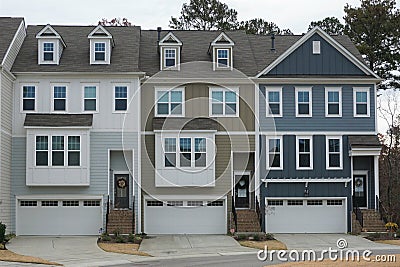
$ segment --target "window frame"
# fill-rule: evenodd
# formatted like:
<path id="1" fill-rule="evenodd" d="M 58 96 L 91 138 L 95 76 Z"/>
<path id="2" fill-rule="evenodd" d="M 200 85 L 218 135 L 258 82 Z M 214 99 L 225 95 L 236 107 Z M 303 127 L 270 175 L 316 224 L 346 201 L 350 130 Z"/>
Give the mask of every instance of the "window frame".
<path id="1" fill-rule="evenodd" d="M 21 87 L 21 99 L 20 112 L 23 113 L 33 113 L 37 111 L 37 85 L 31 84 L 22 84 Z M 23 93 L 24 95 L 24 87 L 34 87 L 35 93 L 35 97 L 33 98 L 24 98 Z M 30 100 L 34 100 L 34 109 L 32 110 L 25 110 L 24 107 L 24 101 L 25 99 Z"/>
<path id="2" fill-rule="evenodd" d="M 56 46 L 56 42 L 54 41 L 43 41 L 41 45 L 41 51 L 42 61 L 41 59 L 42 64 L 54 64 L 56 61 L 56 53 L 55 53 L 57 49 Z M 52 44 L 53 48 L 52 55 L 53 53 L 53 59 L 51 60 L 46 60 L 45 57 L 45 53 L 50 53 L 50 51 L 45 51 L 45 44 Z"/>
<path id="3" fill-rule="evenodd" d="M 176 68 L 178 64 L 178 49 L 174 47 L 164 47 L 163 50 L 163 69 Z M 173 59 L 174 59 L 174 63 L 175 62 L 173 66 L 167 66 L 167 50 L 168 51 L 170 50 L 174 51 L 175 55 Z M 172 59 L 173 58 L 168 58 L 168 59 Z"/>
<path id="4" fill-rule="evenodd" d="M 51 150 L 50 147 L 51 143 L 50 141 L 51 137 L 52 136 L 39 134 L 34 136 L 34 161 L 33 159 L 34 167 L 37 168 L 47 168 L 52 165 L 50 165 L 51 156 L 50 155 Z M 37 165 L 37 153 L 38 151 L 43 152 L 47 152 L 47 165 Z M 37 147 L 37 137 L 46 137 L 47 139 L 47 148 L 45 151 L 44 149 L 38 150 Z"/>
<path id="5" fill-rule="evenodd" d="M 325 117 L 342 117 L 342 87 L 325 87 Z M 338 102 L 339 108 L 339 114 L 329 114 L 329 92 L 338 92 L 339 94 L 339 98 Z"/>
<path id="6" fill-rule="evenodd" d="M 93 61 L 95 64 L 98 63 L 102 63 L 107 62 L 107 43 L 104 41 L 94 41 L 93 44 Z M 96 60 L 96 53 L 104 53 L 104 60 Z M 96 51 L 96 44 L 103 44 L 104 46 L 104 51 Z"/>
<path id="7" fill-rule="evenodd" d="M 65 151 L 66 157 L 66 161 L 65 166 L 70 167 L 80 167 L 82 164 L 82 137 L 79 135 L 67 135 L 66 138 L 65 147 L 66 145 L 66 153 Z M 79 154 L 79 165 L 70 165 L 69 158 L 69 153 L 72 152 L 78 152 Z M 74 149 L 69 149 L 69 138 L 71 137 L 78 137 L 79 139 L 79 148 L 78 150 Z"/>
<path id="8" fill-rule="evenodd" d="M 371 97 L 370 96 L 370 88 L 368 87 L 354 87 L 353 90 L 353 116 L 356 117 L 370 117 L 370 107 L 371 109 L 370 101 Z M 357 92 L 366 92 L 367 94 L 367 102 L 365 103 L 367 106 L 367 114 L 357 114 L 357 100 L 356 98 Z"/>
<path id="9" fill-rule="evenodd" d="M 87 113 L 98 113 L 99 111 L 99 85 L 97 84 L 83 84 L 82 87 L 82 112 Z M 96 98 L 85 98 L 85 88 L 87 87 L 95 87 L 96 93 Z M 94 110 L 85 110 L 85 100 L 95 100 L 96 102 L 96 109 Z"/>
<path id="10" fill-rule="evenodd" d="M 265 87 L 265 94 L 266 112 L 266 117 L 283 117 L 283 101 L 282 97 L 283 93 L 283 88 L 281 87 Z M 274 114 L 268 112 L 270 111 L 269 104 L 269 92 L 277 92 L 279 93 L 279 114 Z M 273 102 L 271 103 L 277 104 L 278 102 Z"/>
<path id="11" fill-rule="evenodd" d="M 155 87 L 154 96 L 154 116 L 157 117 L 184 117 L 185 115 L 185 87 L 170 88 L 160 87 Z M 182 108 L 182 114 L 172 114 L 171 111 L 171 104 L 174 103 L 179 103 L 177 102 L 171 102 L 171 92 L 173 92 L 174 91 L 178 91 L 182 93 L 182 100 L 181 104 Z M 168 92 L 168 114 L 158 114 L 158 92 Z"/>
<path id="12" fill-rule="evenodd" d="M 312 117 L 313 106 L 312 103 L 313 102 L 312 95 L 312 87 L 295 87 L 295 111 L 296 117 Z M 306 103 L 308 102 L 299 102 L 298 92 L 308 92 L 309 96 L 309 102 L 308 100 L 309 109 L 309 113 L 307 114 L 299 114 L 299 104 L 302 103 Z"/>
<path id="13" fill-rule="evenodd" d="M 228 88 L 224 87 L 209 87 L 209 117 L 239 117 L 239 104 L 240 100 L 239 95 L 240 92 L 239 87 L 232 87 Z M 219 92 L 222 91 L 223 95 L 222 106 L 223 104 L 223 113 L 221 114 L 213 114 L 212 111 L 213 102 L 212 93 L 215 92 Z M 236 97 L 236 103 L 235 101 L 236 106 L 236 110 L 235 114 L 226 114 L 226 105 L 229 104 L 233 104 L 233 102 L 226 102 L 226 92 L 231 92 L 235 93 Z"/>
<path id="14" fill-rule="evenodd" d="M 313 137 L 312 135 L 310 136 L 296 136 L 296 170 L 313 170 L 313 153 L 314 155 L 313 148 Z M 300 167 L 300 159 L 299 144 L 299 140 L 301 139 L 309 139 L 310 141 L 310 153 L 309 151 L 310 157 L 310 166 L 308 167 Z M 304 153 L 303 151 L 302 153 Z"/>
<path id="15" fill-rule="evenodd" d="M 218 69 L 230 69 L 231 67 L 231 55 L 230 48 L 224 48 L 220 47 L 222 48 L 216 48 L 216 62 L 215 62 L 217 70 Z M 217 53 L 221 50 L 227 51 L 227 57 L 219 57 L 219 53 Z M 219 60 L 221 59 L 226 59 L 227 61 L 227 65 L 220 65 Z"/>
<path id="16" fill-rule="evenodd" d="M 314 40 L 313 42 L 312 40 L 312 45 L 313 55 L 317 55 L 321 54 L 321 42 L 318 40 Z"/>
<path id="17" fill-rule="evenodd" d="M 283 167 L 284 162 L 283 159 L 284 155 L 283 146 L 283 136 L 266 136 L 266 152 L 265 150 L 266 156 L 266 169 L 269 170 L 283 170 L 284 166 Z M 280 147 L 279 145 L 280 153 L 279 151 L 280 159 L 280 166 L 278 167 L 270 167 L 269 157 L 271 153 L 270 152 L 269 141 L 271 140 L 280 140 Z M 273 153 L 276 154 L 278 153 Z"/>
<path id="18" fill-rule="evenodd" d="M 130 88 L 128 84 L 113 84 L 113 89 L 112 93 L 113 97 L 113 113 L 127 113 L 129 109 L 129 101 L 130 93 L 129 95 Z M 126 87 L 127 89 L 127 94 L 126 98 L 116 98 L 115 95 L 115 91 L 116 87 Z M 126 99 L 127 105 L 127 106 L 126 110 L 116 110 L 116 100 L 119 99 Z"/>
<path id="19" fill-rule="evenodd" d="M 326 146 L 325 156 L 326 158 L 326 170 L 342 170 L 343 168 L 343 140 L 342 136 L 326 136 L 325 140 Z M 340 148 L 339 155 L 339 167 L 330 167 L 329 164 L 329 155 L 332 153 L 329 151 L 329 140 L 335 140 L 338 139 L 339 141 L 339 150 Z M 335 154 L 337 154 L 337 152 L 336 152 L 331 152 Z"/>
<path id="20" fill-rule="evenodd" d="M 68 111 L 68 86 L 65 84 L 52 84 L 51 88 L 51 94 L 52 104 L 51 102 L 52 108 L 51 106 L 52 113 L 67 113 Z M 55 98 L 54 95 L 54 91 L 55 87 L 65 87 L 65 98 Z M 65 101 L 65 110 L 55 110 L 54 104 L 56 99 L 64 99 Z"/>

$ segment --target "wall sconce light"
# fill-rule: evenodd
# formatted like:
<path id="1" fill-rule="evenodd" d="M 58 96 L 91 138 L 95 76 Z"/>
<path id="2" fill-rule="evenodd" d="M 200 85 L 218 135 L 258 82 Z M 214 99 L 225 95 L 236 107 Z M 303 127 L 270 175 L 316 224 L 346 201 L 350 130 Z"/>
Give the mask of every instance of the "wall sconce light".
<path id="1" fill-rule="evenodd" d="M 309 188 L 306 186 L 304 190 L 304 196 L 307 197 L 309 196 Z"/>

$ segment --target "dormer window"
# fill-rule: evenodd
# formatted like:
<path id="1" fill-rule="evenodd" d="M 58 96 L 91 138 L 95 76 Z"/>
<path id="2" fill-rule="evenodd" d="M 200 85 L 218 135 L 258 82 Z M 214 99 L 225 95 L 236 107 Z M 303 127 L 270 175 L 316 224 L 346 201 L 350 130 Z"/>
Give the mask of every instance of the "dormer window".
<path id="1" fill-rule="evenodd" d="M 46 25 L 36 36 L 38 43 L 38 64 L 54 64 L 58 65 L 64 49 L 66 45 L 59 33 L 49 25 Z"/>
<path id="2" fill-rule="evenodd" d="M 169 32 L 166 36 L 159 41 L 160 57 L 160 70 L 180 70 L 180 54 L 182 43 L 172 32 Z"/>
<path id="3" fill-rule="evenodd" d="M 103 26 L 99 25 L 88 35 L 89 42 L 90 48 L 90 64 L 94 65 L 101 64 L 111 64 L 111 52 L 114 45 L 113 37 Z"/>
<path id="4" fill-rule="evenodd" d="M 214 65 L 213 69 L 216 70 L 220 69 L 221 70 L 232 70 L 233 68 L 233 48 L 234 44 L 232 40 L 224 33 L 222 33 L 212 42 L 210 47 Z"/>

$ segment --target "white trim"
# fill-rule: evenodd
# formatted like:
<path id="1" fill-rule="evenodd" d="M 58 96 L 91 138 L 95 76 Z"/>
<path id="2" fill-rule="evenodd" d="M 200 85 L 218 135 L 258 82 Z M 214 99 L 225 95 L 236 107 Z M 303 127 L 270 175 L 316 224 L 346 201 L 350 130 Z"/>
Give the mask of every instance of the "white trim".
<path id="1" fill-rule="evenodd" d="M 360 147 L 361 148 L 355 147 L 357 148 L 351 148 L 349 152 L 349 156 L 353 157 L 356 156 L 380 156 L 381 150 L 383 148 L 377 147 L 371 147 L 373 148 L 365 147 L 364 148 Z"/>
<path id="2" fill-rule="evenodd" d="M 68 113 L 68 92 L 69 90 L 68 85 L 70 84 L 66 83 L 52 83 L 51 86 L 51 112 L 54 113 Z M 59 99 L 65 99 L 65 110 L 55 110 L 54 107 L 54 99 L 55 101 L 54 92 L 54 88 L 57 87 L 65 87 L 65 98 L 56 98 Z"/>
<path id="3" fill-rule="evenodd" d="M 367 84 L 365 85 L 375 84 L 383 81 L 383 79 L 371 78 L 367 77 L 360 79 L 346 77 L 340 78 L 331 78 L 333 77 L 320 78 L 313 76 L 309 77 L 301 77 L 297 78 L 285 77 L 265 77 L 261 78 L 255 77 L 248 78 L 255 83 L 270 84 L 287 84 L 291 85 L 296 84 L 303 84 L 308 85 L 312 83 L 319 84 L 326 84 L 335 85 L 339 84 L 343 85 L 345 84 L 349 85 L 360 84 Z"/>
<path id="4" fill-rule="evenodd" d="M 317 33 L 326 41 L 334 47 L 344 56 L 363 71 L 365 74 L 370 75 L 376 78 L 376 79 L 380 79 L 380 77 L 367 67 L 363 63 L 329 35 L 320 28 L 321 27 L 316 26 L 311 30 L 307 33 L 288 49 L 282 54 L 273 62 L 258 74 L 257 73 L 256 78 L 266 74 L 270 71 L 298 48 L 316 33 Z"/>
<path id="5" fill-rule="evenodd" d="M 265 135 L 315 135 L 373 135 L 377 134 L 373 131 L 359 131 L 361 132 L 353 131 L 339 131 L 341 132 L 335 131 L 315 131 L 311 130 L 309 131 L 260 131 L 260 134 Z"/>
<path id="6" fill-rule="evenodd" d="M 274 86 L 268 87 L 270 86 L 266 87 L 265 88 L 265 93 L 266 111 L 266 117 L 282 117 L 283 115 L 283 102 L 282 95 L 283 87 L 279 86 Z M 269 97 L 268 92 L 279 92 L 279 105 L 280 113 L 278 114 L 273 114 L 268 111 L 270 111 L 269 106 Z M 276 102 L 272 102 L 275 103 L 276 105 Z"/>
<path id="7" fill-rule="evenodd" d="M 260 148 L 260 127 L 259 123 L 260 117 L 259 109 L 260 103 L 260 96 L 261 92 L 259 88 L 259 84 L 255 84 L 254 88 L 255 100 L 255 113 L 254 117 L 255 121 L 255 131 L 254 135 L 255 143 L 255 150 L 258 153 L 254 153 L 255 157 L 254 169 L 255 192 L 255 196 L 258 197 L 258 198 L 261 203 L 260 194 L 260 152 L 263 152 Z"/>
<path id="8" fill-rule="evenodd" d="M 347 183 L 352 181 L 352 178 L 306 178 L 302 179 L 298 178 L 288 179 L 274 179 L 268 178 L 266 179 L 262 179 L 261 181 L 265 183 L 297 183 L 295 182 L 304 183 Z"/>
<path id="9" fill-rule="evenodd" d="M 237 196 L 236 195 L 236 176 L 243 176 L 247 175 L 248 177 L 248 207 L 244 207 L 238 208 L 236 206 L 236 209 L 250 209 L 252 204 L 251 201 L 251 192 L 250 188 L 251 180 L 251 171 L 247 171 L 233 171 L 233 181 L 234 197 L 235 207 L 236 205 L 236 200 Z M 234 151 L 230 154 L 233 155 Z M 233 162 L 233 157 L 231 157 L 231 158 Z M 232 163 L 231 165 L 233 165 Z"/>
<path id="10" fill-rule="evenodd" d="M 312 87 L 295 87 L 295 103 L 296 117 L 312 117 L 312 101 L 313 103 L 312 94 Z M 309 94 L 309 103 L 308 101 L 309 109 L 309 113 L 307 114 L 299 114 L 299 110 L 298 93 L 301 92 L 308 92 Z"/>
<path id="11" fill-rule="evenodd" d="M 315 41 L 313 41 L 312 44 L 313 50 L 313 54 L 316 55 L 321 54 L 321 44 L 319 40 Z"/>
<path id="12" fill-rule="evenodd" d="M 12 40 L 9 45 L 1 63 L 0 66 L 4 66 L 6 60 L 18 36 L 18 35 L 22 29 L 24 30 L 25 34 L 24 33 L 24 38 L 26 37 L 25 22 L 23 18 L 17 30 L 14 35 Z"/>
<path id="13" fill-rule="evenodd" d="M 171 32 L 168 33 L 168 34 L 159 41 L 159 45 L 162 46 L 167 46 L 171 45 L 175 46 L 177 45 L 181 46 L 182 44 L 182 42 Z M 176 43 L 165 43 L 165 41 L 169 39 L 170 38 L 175 39 Z"/>
<path id="14" fill-rule="evenodd" d="M 113 95 L 113 112 L 111 113 L 128 113 L 129 109 L 130 90 L 130 83 L 113 83 L 112 87 L 113 89 L 112 93 Z M 126 99 L 124 98 L 115 98 L 115 91 L 116 87 L 127 87 L 127 93 L 126 102 L 127 107 L 126 110 L 116 110 L 115 107 L 116 107 L 115 105 L 116 99 Z"/>
<path id="15" fill-rule="evenodd" d="M 155 87 L 154 96 L 154 116 L 157 117 L 184 117 L 185 115 L 185 102 L 186 104 L 185 95 L 185 87 L 176 87 L 172 88 L 160 87 Z M 178 91 L 182 92 L 182 100 L 181 104 L 182 108 L 182 114 L 171 114 L 171 92 L 174 91 Z M 168 93 L 168 114 L 158 114 L 158 92 L 160 92 L 160 91 Z"/>
<path id="16" fill-rule="evenodd" d="M 216 69 L 227 69 L 232 67 L 231 60 L 231 49 L 229 48 L 217 48 L 215 49 L 216 55 L 216 59 L 215 66 L 216 64 Z M 226 50 L 227 52 L 227 58 L 219 57 L 218 52 L 221 50 Z M 224 66 L 219 64 L 219 59 L 226 59 L 227 61 L 227 65 Z"/>
<path id="17" fill-rule="evenodd" d="M 377 211 L 378 207 L 379 203 L 377 203 L 376 198 L 376 197 L 380 198 L 379 185 L 379 156 L 374 156 L 374 175 L 375 197 L 374 201 L 375 203 L 375 208 Z"/>
<path id="18" fill-rule="evenodd" d="M 211 44 L 213 46 L 224 45 L 224 46 L 228 45 L 230 46 L 234 46 L 234 42 L 223 32 L 221 32 L 218 36 L 218 37 L 213 40 Z M 228 43 L 218 44 L 218 41 L 222 39 L 223 38 L 229 42 L 230 43 L 226 44 Z"/>
<path id="19" fill-rule="evenodd" d="M 337 136 L 327 135 L 325 139 L 326 147 L 325 155 L 326 159 L 326 170 L 342 170 L 343 168 L 343 143 L 342 136 Z M 329 148 L 329 140 L 332 139 L 338 139 L 339 141 L 339 145 L 340 151 L 339 152 L 340 159 L 340 163 L 339 167 L 330 167 L 329 164 L 329 153 L 330 155 Z"/>
<path id="20" fill-rule="evenodd" d="M 60 40 L 60 41 L 65 48 L 66 46 L 66 45 L 60 34 L 49 24 L 47 24 L 35 37 L 38 39 L 56 39 Z M 48 30 L 52 31 L 55 35 L 56 36 L 41 36 L 46 30 Z"/>
<path id="21" fill-rule="evenodd" d="M 342 87 L 325 87 L 325 117 L 342 117 Z M 328 114 L 329 94 L 329 92 L 338 92 L 339 96 L 339 103 L 338 101 L 339 109 L 339 114 Z M 333 104 L 335 104 L 334 102 Z"/>
<path id="22" fill-rule="evenodd" d="M 150 200 L 157 200 L 161 201 L 170 200 L 179 200 L 183 201 L 188 200 L 202 200 L 206 201 L 211 200 L 209 201 L 221 200 L 225 200 L 225 205 L 227 205 L 226 200 L 227 200 L 227 196 L 215 195 L 200 194 L 196 195 L 175 195 L 177 194 L 171 195 L 153 195 L 153 194 L 150 196 L 146 194 L 143 197 L 145 201 Z"/>
<path id="23" fill-rule="evenodd" d="M 370 117 L 370 88 L 368 87 L 354 87 L 353 90 L 353 116 L 356 117 Z M 357 114 L 356 109 L 356 103 L 357 105 L 356 98 L 356 93 L 358 92 L 366 92 L 367 94 L 367 114 L 365 115 L 361 115 Z"/>
<path id="24" fill-rule="evenodd" d="M 93 114 L 94 113 L 98 113 L 99 111 L 99 83 L 82 83 L 82 112 L 85 113 Z M 96 101 L 96 109 L 94 110 L 85 110 L 85 99 L 86 101 L 85 94 L 85 87 L 95 87 L 96 94 L 96 98 L 87 98 L 90 99 L 95 99 Z"/>
<path id="25" fill-rule="evenodd" d="M 284 165 L 283 157 L 284 159 L 283 142 L 283 136 L 267 136 L 269 135 L 265 136 L 266 140 L 266 151 L 265 149 L 266 157 L 266 169 L 269 170 L 282 170 L 284 169 Z M 280 167 L 268 167 L 270 166 L 269 157 L 269 140 L 271 140 L 272 139 L 276 139 L 280 140 L 280 153 L 279 151 L 280 159 Z"/>
<path id="26" fill-rule="evenodd" d="M 307 135 L 309 136 L 296 136 L 296 170 L 312 170 L 313 168 L 313 136 L 311 135 Z M 310 167 L 300 167 L 299 164 L 299 140 L 301 139 L 309 139 L 310 141 L 310 153 L 309 151 L 310 157 Z"/>
<path id="27" fill-rule="evenodd" d="M 97 25 L 88 35 L 87 37 L 90 39 L 92 38 L 96 39 L 97 38 L 101 38 L 101 39 L 105 38 L 112 39 L 112 35 L 101 25 Z M 108 35 L 106 37 L 102 35 L 103 36 L 94 36 L 94 34 L 99 30 L 101 30 L 104 34 Z"/>
<path id="28" fill-rule="evenodd" d="M 88 200 L 93 199 L 100 200 L 104 199 L 102 195 L 90 195 L 84 194 L 86 195 L 72 194 L 54 194 L 44 195 L 40 194 L 40 195 L 33 194 L 31 195 L 18 195 L 16 196 L 16 200 L 66 200 L 73 200 L 77 199 L 81 200 Z"/>
<path id="29" fill-rule="evenodd" d="M 364 209 L 368 209 L 369 207 L 369 195 L 368 191 L 369 187 L 368 182 L 370 178 L 369 179 L 368 171 L 366 170 L 355 170 L 353 171 L 352 184 L 354 183 L 354 177 L 357 176 L 361 176 L 365 175 L 366 178 L 365 183 L 366 187 L 365 185 L 366 204 L 366 206 L 364 207 L 360 207 L 358 208 Z M 352 189 L 354 190 L 354 184 Z M 354 197 L 354 194 L 353 195 Z M 375 203 L 375 200 L 374 201 Z"/>
<path id="30" fill-rule="evenodd" d="M 36 83 L 21 83 L 20 90 L 21 95 L 20 106 L 20 112 L 23 113 L 33 113 L 37 112 L 37 94 L 38 82 L 34 82 Z M 25 98 L 23 96 L 23 88 L 26 86 L 33 86 L 35 89 L 35 98 L 26 98 L 29 99 L 33 99 L 34 101 L 34 110 L 24 110 L 23 107 L 23 103 Z"/>
<path id="31" fill-rule="evenodd" d="M 161 51 L 160 55 L 162 60 L 160 60 L 161 66 L 160 70 L 180 70 L 180 47 L 168 46 L 166 47 L 161 47 Z M 175 51 L 175 58 L 174 56 L 175 64 L 172 66 L 166 66 L 166 61 L 167 57 L 166 56 L 166 52 L 167 50 L 171 50 Z"/>
<path id="32" fill-rule="evenodd" d="M 239 117 L 239 96 L 240 92 L 239 87 L 221 87 L 209 86 L 209 117 Z M 213 92 L 217 92 L 220 91 L 223 93 L 223 98 L 221 103 L 216 103 L 218 104 L 222 104 L 223 108 L 223 114 L 212 114 L 212 106 L 213 104 L 212 99 L 213 101 L 212 94 Z M 234 114 L 226 114 L 226 103 L 225 98 L 226 92 L 234 92 L 236 96 L 236 113 Z"/>

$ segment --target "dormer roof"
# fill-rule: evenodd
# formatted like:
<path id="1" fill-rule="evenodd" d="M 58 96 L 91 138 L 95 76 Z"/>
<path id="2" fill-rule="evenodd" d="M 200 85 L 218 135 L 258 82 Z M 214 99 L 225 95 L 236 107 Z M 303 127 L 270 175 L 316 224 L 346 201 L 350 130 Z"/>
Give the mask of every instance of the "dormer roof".
<path id="1" fill-rule="evenodd" d="M 160 40 L 159 45 L 173 45 L 182 46 L 182 42 L 171 32 L 169 32 L 165 37 Z"/>
<path id="2" fill-rule="evenodd" d="M 218 37 L 211 42 L 211 46 L 217 46 L 221 45 L 226 46 L 234 46 L 234 43 L 223 31 Z"/>
<path id="3" fill-rule="evenodd" d="M 39 39 L 52 38 L 59 39 L 63 46 L 66 47 L 66 44 L 60 34 L 49 24 L 47 24 L 43 29 L 36 34 L 36 38 Z"/>
<path id="4" fill-rule="evenodd" d="M 97 39 L 95 38 L 102 39 L 110 39 L 113 47 L 114 47 L 114 41 L 113 37 L 110 33 L 110 32 L 105 29 L 102 25 L 98 25 L 89 33 L 88 38 L 91 39 Z"/>

